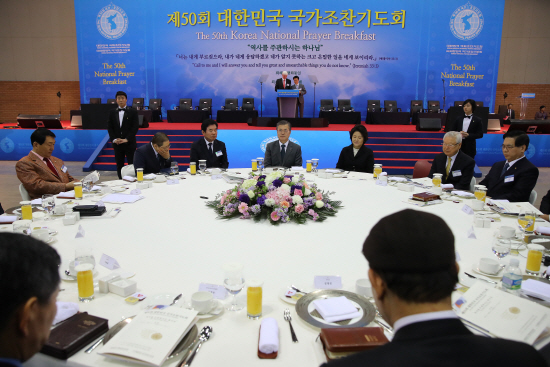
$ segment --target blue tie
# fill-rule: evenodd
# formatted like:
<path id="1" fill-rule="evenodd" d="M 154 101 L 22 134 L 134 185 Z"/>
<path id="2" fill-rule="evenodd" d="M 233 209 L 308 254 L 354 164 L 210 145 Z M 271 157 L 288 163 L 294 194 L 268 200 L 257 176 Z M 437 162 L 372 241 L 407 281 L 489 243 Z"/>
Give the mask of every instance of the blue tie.
<path id="1" fill-rule="evenodd" d="M 281 165 L 283 165 L 285 154 L 286 154 L 285 150 L 285 146 L 283 143 L 281 146 Z"/>
<path id="2" fill-rule="evenodd" d="M 501 177 L 503 176 L 508 169 L 509 168 L 509 164 L 510 163 L 506 162 L 501 173 Z"/>

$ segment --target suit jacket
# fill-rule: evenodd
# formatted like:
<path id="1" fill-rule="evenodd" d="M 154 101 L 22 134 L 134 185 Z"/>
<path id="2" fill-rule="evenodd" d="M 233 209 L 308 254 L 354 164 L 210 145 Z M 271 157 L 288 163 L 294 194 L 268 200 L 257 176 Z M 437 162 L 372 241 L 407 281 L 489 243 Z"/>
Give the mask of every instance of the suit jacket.
<path id="1" fill-rule="evenodd" d="M 266 147 L 264 162 L 264 167 L 277 166 L 283 166 L 289 168 L 293 166 L 302 166 L 302 158 L 301 149 L 300 145 L 294 143 L 289 140 L 286 144 L 284 162 L 281 162 L 280 152 L 280 148 L 279 139 L 270 143 Z"/>
<path id="2" fill-rule="evenodd" d="M 476 153 L 476 139 L 479 139 L 483 137 L 483 127 L 481 118 L 477 116 L 472 116 L 472 121 L 471 121 L 467 131 L 466 131 L 469 135 L 468 137 L 462 139 L 462 145 L 461 150 L 468 155 L 473 158 L 475 157 Z M 454 122 L 449 125 L 448 131 L 463 131 L 463 124 L 464 114 L 458 118 Z"/>
<path id="3" fill-rule="evenodd" d="M 139 123 L 138 114 L 137 110 L 131 108 L 127 106 L 123 118 L 122 126 L 120 125 L 119 114 L 118 108 L 110 111 L 109 114 L 108 125 L 108 129 L 109 137 L 111 142 L 115 139 L 119 138 L 122 139 L 127 139 L 129 143 L 136 143 L 136 138 L 135 136 L 139 128 Z M 116 147 L 116 144 L 112 145 Z"/>
<path id="4" fill-rule="evenodd" d="M 511 119 L 515 119 L 515 112 L 512 108 L 511 113 L 508 112 L 511 111 L 507 109 L 506 112 L 506 116 L 508 116 L 510 120 Z"/>
<path id="5" fill-rule="evenodd" d="M 548 192 L 543 198 L 541 202 L 540 209 L 541 212 L 545 214 L 550 214 L 550 189 Z"/>
<path id="6" fill-rule="evenodd" d="M 538 178 L 539 170 L 525 157 L 518 161 L 501 176 L 501 173 L 506 161 L 496 162 L 491 168 L 489 172 L 479 184 L 487 186 L 487 195 L 494 199 L 506 199 L 512 202 L 528 202 L 531 191 L 534 189 Z M 506 178 L 511 176 L 513 180 L 506 182 Z"/>
<path id="7" fill-rule="evenodd" d="M 213 143 L 213 154 L 211 157 L 205 140 L 206 139 L 202 138 L 193 143 L 191 147 L 190 162 L 196 162 L 198 168 L 199 160 L 206 160 L 207 168 L 222 168 L 227 169 L 229 165 L 227 156 L 226 147 L 224 143 L 216 139 Z"/>
<path id="8" fill-rule="evenodd" d="M 301 86 L 302 95 L 301 93 L 298 99 L 300 104 L 304 105 L 304 98 L 303 96 L 307 93 L 306 89 L 304 85 L 300 83 L 298 87 L 293 83 L 291 86 L 291 89 L 299 89 Z"/>
<path id="9" fill-rule="evenodd" d="M 462 323 L 459 319 L 443 319 L 415 323 L 405 326 L 397 331 L 392 341 L 375 349 L 355 354 L 348 357 L 330 362 L 327 366 L 334 367 L 343 366 L 350 367 L 381 367 L 435 367 L 450 366 L 457 367 L 461 366 L 476 367 L 499 366 L 513 366 L 520 365 L 533 367 L 546 365 L 545 360 L 534 348 L 527 344 L 510 340 L 489 338 L 472 334 Z"/>
<path id="10" fill-rule="evenodd" d="M 342 169 L 347 171 L 351 171 L 373 173 L 374 163 L 374 158 L 373 151 L 369 148 L 363 145 L 354 157 L 353 144 L 343 148 L 341 152 L 337 163 L 336 168 Z"/>
<path id="11" fill-rule="evenodd" d="M 275 91 L 277 91 L 279 89 L 283 89 L 283 80 L 284 79 L 280 78 L 276 80 L 275 87 Z M 286 87 L 285 89 L 289 89 L 291 85 L 291 82 L 289 78 L 287 78 L 285 83 Z"/>
<path id="12" fill-rule="evenodd" d="M 170 168 L 172 160 L 171 157 L 169 159 L 165 159 L 159 155 L 158 158 L 150 142 L 146 144 L 141 146 L 135 151 L 133 164 L 135 169 L 143 168 L 144 174 L 155 173 L 159 173 L 163 169 Z"/>
<path id="13" fill-rule="evenodd" d="M 52 173 L 46 164 L 42 161 L 31 151 L 28 156 L 21 158 L 16 164 L 16 170 L 17 176 L 27 191 L 32 199 L 40 198 L 45 194 L 58 194 L 65 191 L 65 184 L 75 180 L 67 171 L 63 173 L 62 168 L 65 162 L 51 155 L 50 160 L 58 172 L 59 177 Z"/>
<path id="14" fill-rule="evenodd" d="M 464 190 L 469 190 L 471 181 L 474 174 L 475 161 L 469 156 L 463 152 L 459 151 L 452 165 L 447 179 L 445 178 L 446 166 L 448 157 L 443 153 L 436 155 L 432 164 L 428 177 L 433 178 L 433 173 L 438 173 L 443 174 L 442 181 L 443 184 L 453 184 L 455 189 Z"/>

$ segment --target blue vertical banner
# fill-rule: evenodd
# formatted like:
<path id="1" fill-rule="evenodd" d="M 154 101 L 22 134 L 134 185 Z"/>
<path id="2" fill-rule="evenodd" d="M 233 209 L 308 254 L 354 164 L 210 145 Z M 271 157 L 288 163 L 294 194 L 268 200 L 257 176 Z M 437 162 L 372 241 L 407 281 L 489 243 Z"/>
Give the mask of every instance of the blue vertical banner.
<path id="1" fill-rule="evenodd" d="M 504 7 L 504 0 L 391 0 L 338 2 L 322 0 L 316 2 L 279 0 L 254 3 L 237 0 L 229 3 L 216 0 L 207 2 L 132 0 L 75 0 L 79 68 L 82 103 L 88 103 L 91 97 L 113 98 L 117 90 L 124 90 L 130 98 L 162 98 L 164 110 L 178 106 L 180 98 L 192 98 L 195 106 L 200 98 L 213 98 L 213 111 L 222 107 L 226 98 L 254 97 L 257 110 L 262 108 L 264 117 L 278 114 L 274 84 L 284 70 L 289 72 L 289 79 L 297 75 L 307 90 L 305 98 L 305 116 L 317 115 L 321 99 L 351 99 L 353 107 L 365 117 L 367 100 L 397 100 L 398 107 L 405 111 L 409 109 L 411 100 L 437 100 L 443 106 L 444 86 L 447 108 L 455 101 L 470 98 L 481 101 L 492 110 L 495 100 Z M 262 86 L 258 81 L 260 74 L 269 76 Z M 314 87 L 311 76 L 315 76 L 319 82 Z M 316 102 L 315 108 L 313 100 L 314 89 Z"/>

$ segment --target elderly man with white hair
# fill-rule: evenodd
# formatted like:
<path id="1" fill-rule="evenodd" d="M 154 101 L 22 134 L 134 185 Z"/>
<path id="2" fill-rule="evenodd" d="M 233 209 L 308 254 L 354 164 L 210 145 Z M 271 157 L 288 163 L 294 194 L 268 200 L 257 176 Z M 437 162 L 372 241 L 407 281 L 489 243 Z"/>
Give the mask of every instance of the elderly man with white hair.
<path id="1" fill-rule="evenodd" d="M 288 72 L 283 70 L 282 74 L 282 78 L 277 79 L 275 85 L 275 92 L 280 89 L 290 89 L 291 87 L 291 81 L 287 78 L 288 76 Z M 279 103 L 279 99 L 277 96 L 277 108 L 279 115 L 280 113 Z"/>
<path id="2" fill-rule="evenodd" d="M 443 139 L 443 153 L 438 154 L 434 159 L 429 175 L 431 179 L 434 173 L 438 173 L 442 174 L 442 184 L 453 184 L 455 189 L 464 190 L 469 190 L 471 181 L 474 173 L 475 161 L 469 156 L 460 150 L 462 143 L 462 136 L 460 132 L 455 131 L 451 131 L 446 133 Z"/>

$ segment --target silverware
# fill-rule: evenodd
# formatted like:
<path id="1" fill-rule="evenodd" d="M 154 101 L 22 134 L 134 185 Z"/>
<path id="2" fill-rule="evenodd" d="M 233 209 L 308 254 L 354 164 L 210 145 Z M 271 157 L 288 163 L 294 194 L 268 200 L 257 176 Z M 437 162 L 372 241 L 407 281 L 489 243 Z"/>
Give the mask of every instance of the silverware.
<path id="1" fill-rule="evenodd" d="M 463 273 L 465 274 L 471 278 L 478 280 L 480 280 L 493 284 L 498 284 L 497 282 L 489 280 L 482 278 L 476 277 L 466 272 Z"/>
<path id="2" fill-rule="evenodd" d="M 172 306 L 177 303 L 182 296 L 181 292 L 180 294 L 175 297 L 173 301 L 169 306 Z"/>
<path id="3" fill-rule="evenodd" d="M 288 308 L 284 310 L 284 319 L 289 322 L 292 339 L 293 342 L 297 344 L 298 340 L 295 334 L 293 327 L 291 323 L 291 316 L 290 311 Z"/>
<path id="4" fill-rule="evenodd" d="M 86 354 L 89 354 L 98 347 L 101 343 L 105 343 L 121 329 L 128 324 L 132 320 L 134 316 L 127 318 L 122 317 L 124 319 L 116 324 L 111 328 L 99 339 L 92 345 L 87 349 L 85 351 Z M 109 332 L 111 332 L 109 337 L 108 337 L 106 341 L 105 340 L 106 337 Z"/>
<path id="5" fill-rule="evenodd" d="M 189 367 L 191 364 L 194 358 L 200 349 L 200 348 L 204 342 L 208 340 L 212 331 L 211 327 L 208 326 L 202 329 L 198 343 L 192 354 L 190 356 L 188 360 L 184 365 L 184 367 Z M 181 365 L 176 366 L 181 367 Z"/>
<path id="6" fill-rule="evenodd" d="M 302 291 L 293 285 L 292 284 L 291 288 L 300 293 L 307 294 L 309 293 L 307 292 Z"/>
<path id="7" fill-rule="evenodd" d="M 382 317 L 379 312 L 380 311 L 376 310 L 376 316 L 374 320 L 373 321 L 379 325 L 387 331 L 388 333 L 393 334 L 393 330 L 391 327 L 381 320 L 380 319 L 382 319 Z M 377 318 L 381 318 L 379 319 Z"/>
<path id="8" fill-rule="evenodd" d="M 180 362 L 177 366 L 177 367 L 181 367 L 187 364 L 189 360 L 195 349 L 195 347 L 199 341 L 201 336 L 206 333 L 208 333 L 212 332 L 212 328 L 210 326 L 206 326 L 202 328 L 200 332 L 190 346 L 187 353 L 183 356 Z"/>

